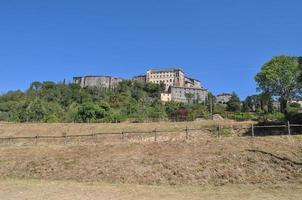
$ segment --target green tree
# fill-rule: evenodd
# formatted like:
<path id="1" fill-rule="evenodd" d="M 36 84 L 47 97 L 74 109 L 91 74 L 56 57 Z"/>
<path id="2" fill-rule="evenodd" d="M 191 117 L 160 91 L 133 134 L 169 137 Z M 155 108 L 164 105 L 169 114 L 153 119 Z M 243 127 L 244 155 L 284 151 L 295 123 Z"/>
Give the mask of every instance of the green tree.
<path id="1" fill-rule="evenodd" d="M 28 102 L 23 105 L 23 109 L 20 110 L 20 118 L 21 122 L 45 122 L 45 118 L 48 113 L 47 112 L 47 106 L 45 102 L 39 99 L 37 99 L 32 102 Z"/>
<path id="2" fill-rule="evenodd" d="M 79 121 L 82 122 L 94 122 L 98 119 L 104 118 L 105 116 L 105 110 L 101 108 L 97 105 L 92 102 L 87 102 L 82 104 L 81 104 L 78 109 L 78 116 L 77 116 Z"/>
<path id="3" fill-rule="evenodd" d="M 249 96 L 244 100 L 243 105 L 243 111 L 248 112 L 260 112 L 269 113 L 273 112 L 272 99 L 269 93 L 262 93 L 260 94 Z"/>
<path id="4" fill-rule="evenodd" d="M 192 98 L 193 100 L 194 94 L 192 93 L 185 93 L 185 96 L 188 102 L 188 104 L 191 104 L 192 102 Z"/>
<path id="5" fill-rule="evenodd" d="M 167 114 L 171 117 L 172 112 L 173 113 L 180 108 L 184 107 L 183 103 L 172 101 L 168 102 L 165 104 L 165 110 Z"/>
<path id="6" fill-rule="evenodd" d="M 298 80 L 301 73 L 299 68 L 298 57 L 282 56 L 277 56 L 268 62 L 263 65 L 259 73 L 255 77 L 259 90 L 269 94 L 280 98 L 281 110 L 283 113 L 287 113 L 287 104 L 289 100 L 297 95 L 301 88 L 301 85 Z"/>
<path id="7" fill-rule="evenodd" d="M 227 111 L 236 112 L 242 111 L 241 110 L 241 103 L 240 99 L 237 94 L 233 92 L 233 93 L 230 99 L 227 103 Z"/>

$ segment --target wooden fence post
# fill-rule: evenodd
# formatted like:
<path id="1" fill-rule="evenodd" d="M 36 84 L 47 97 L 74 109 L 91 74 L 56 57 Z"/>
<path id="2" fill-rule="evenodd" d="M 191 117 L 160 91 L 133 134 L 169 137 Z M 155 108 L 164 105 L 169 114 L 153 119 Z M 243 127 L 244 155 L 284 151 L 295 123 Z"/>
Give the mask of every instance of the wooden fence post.
<path id="1" fill-rule="evenodd" d="M 36 135 L 35 140 L 35 145 L 39 144 L 38 143 L 38 139 L 39 135 Z"/>
<path id="2" fill-rule="evenodd" d="M 93 133 L 92 135 L 94 143 L 96 143 L 97 139 L 97 134 L 95 134 Z"/>
<path id="3" fill-rule="evenodd" d="M 219 138 L 220 134 L 220 130 L 221 128 L 219 123 L 217 126 L 217 135 Z"/>
<path id="4" fill-rule="evenodd" d="M 67 133 L 65 132 L 63 133 L 64 141 L 64 145 L 68 144 L 67 143 Z"/>
<path id="5" fill-rule="evenodd" d="M 157 140 L 157 129 L 155 127 L 154 134 L 154 139 L 156 143 Z"/>
<path id="6" fill-rule="evenodd" d="M 256 136 L 255 135 L 254 130 L 254 124 L 252 124 L 252 137 Z"/>
<path id="7" fill-rule="evenodd" d="M 287 123 L 288 131 L 288 135 L 291 135 L 290 124 L 289 120 Z"/>
<path id="8" fill-rule="evenodd" d="M 185 128 L 186 134 L 186 139 L 188 139 L 188 127 L 186 125 L 186 130 Z"/>

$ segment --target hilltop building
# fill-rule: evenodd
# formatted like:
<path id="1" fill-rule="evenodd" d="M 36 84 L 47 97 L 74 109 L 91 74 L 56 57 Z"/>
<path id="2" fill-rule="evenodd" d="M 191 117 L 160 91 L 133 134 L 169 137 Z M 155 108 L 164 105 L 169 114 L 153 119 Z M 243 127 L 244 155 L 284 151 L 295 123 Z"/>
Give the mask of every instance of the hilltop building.
<path id="1" fill-rule="evenodd" d="M 146 83 L 146 75 L 137 75 L 139 76 L 134 76 L 132 79 L 132 81 L 136 81 L 142 83 Z"/>
<path id="2" fill-rule="evenodd" d="M 208 90 L 203 88 L 185 87 L 171 86 L 169 89 L 170 99 L 177 102 L 181 102 L 186 104 L 197 103 L 201 103 L 206 101 L 208 97 Z"/>
<path id="3" fill-rule="evenodd" d="M 146 82 L 156 83 L 157 84 L 164 83 L 166 88 L 165 92 L 161 93 L 161 101 L 164 102 L 174 101 L 186 103 L 191 103 L 195 102 L 198 103 L 205 102 L 207 98 L 208 94 L 208 90 L 203 88 L 200 81 L 186 76 L 184 71 L 180 68 L 164 68 L 160 69 L 151 69 L 146 72 Z"/>
<path id="4" fill-rule="evenodd" d="M 186 77 L 185 78 L 185 87 L 192 88 L 201 88 L 201 82 L 198 80 L 192 78 Z"/>
<path id="5" fill-rule="evenodd" d="M 152 69 L 147 71 L 146 74 L 146 82 L 150 82 L 160 84 L 160 83 L 164 83 L 166 87 L 166 91 L 168 90 L 170 86 L 177 86 L 184 87 L 185 85 L 185 74 L 183 70 L 179 68 L 164 68 L 162 69 Z"/>
<path id="6" fill-rule="evenodd" d="M 117 86 L 119 82 L 121 82 L 123 79 L 110 76 L 82 76 L 80 77 L 75 77 L 74 76 L 73 81 L 75 84 L 79 84 L 82 87 L 92 87 L 109 88 L 113 88 Z"/>
<path id="7" fill-rule="evenodd" d="M 165 84 L 165 91 L 161 95 L 161 101 L 164 102 L 174 101 L 186 103 L 190 104 L 195 102 L 197 103 L 206 102 L 208 95 L 208 90 L 202 87 L 200 81 L 186 76 L 184 71 L 180 68 L 163 68 L 161 69 L 153 69 L 147 70 L 146 75 L 142 75 L 134 76 L 131 80 L 143 83 L 153 83 L 158 84 L 162 83 Z M 80 85 L 82 87 L 96 87 L 107 88 L 111 89 L 116 87 L 123 79 L 110 76 L 81 76 L 79 77 L 74 77 L 73 82 Z"/>
<path id="8" fill-rule="evenodd" d="M 152 69 L 147 71 L 146 74 L 146 82 L 159 83 L 157 84 L 164 83 L 166 87 L 166 91 L 168 91 L 169 87 L 172 86 L 180 87 L 197 88 L 201 88 L 201 82 L 197 80 L 186 76 L 184 71 L 180 68 L 165 68 L 161 69 Z"/>
<path id="9" fill-rule="evenodd" d="M 229 103 L 229 101 L 232 96 L 232 94 L 230 93 L 220 93 L 222 94 L 218 94 L 216 97 L 216 102 L 222 104 L 226 104 L 228 101 Z"/>

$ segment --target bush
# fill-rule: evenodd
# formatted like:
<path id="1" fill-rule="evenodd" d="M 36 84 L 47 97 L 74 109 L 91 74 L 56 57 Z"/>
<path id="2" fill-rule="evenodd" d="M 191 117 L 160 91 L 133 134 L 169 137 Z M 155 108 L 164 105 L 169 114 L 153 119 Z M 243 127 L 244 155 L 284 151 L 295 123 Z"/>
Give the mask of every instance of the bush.
<path id="1" fill-rule="evenodd" d="M 9 121 L 10 118 L 9 113 L 5 112 L 1 112 L 0 110 L 0 121 Z"/>
<path id="2" fill-rule="evenodd" d="M 115 123 L 119 123 L 125 121 L 126 121 L 127 117 L 128 116 L 121 114 L 123 113 L 108 113 L 104 119 L 103 118 L 103 122 Z"/>
<path id="3" fill-rule="evenodd" d="M 285 121 L 285 115 L 283 113 L 279 112 L 274 112 L 276 113 L 264 114 L 260 114 L 258 118 L 258 121 L 262 122 L 273 121 L 277 121 L 282 122 L 280 121 Z"/>
<path id="4" fill-rule="evenodd" d="M 289 113 L 287 117 L 287 120 L 291 122 L 289 123 L 298 124 L 302 124 L 302 113 Z"/>
<path id="5" fill-rule="evenodd" d="M 200 104 L 196 104 L 192 106 L 189 111 L 189 120 L 195 120 L 197 118 L 203 118 L 208 119 L 210 118 L 210 114 L 208 110 L 207 106 Z"/>
<path id="6" fill-rule="evenodd" d="M 227 117 L 225 118 L 232 119 L 238 121 L 256 120 L 257 119 L 257 115 L 253 113 L 243 112 L 235 112 L 231 113 L 227 113 L 225 116 Z"/>

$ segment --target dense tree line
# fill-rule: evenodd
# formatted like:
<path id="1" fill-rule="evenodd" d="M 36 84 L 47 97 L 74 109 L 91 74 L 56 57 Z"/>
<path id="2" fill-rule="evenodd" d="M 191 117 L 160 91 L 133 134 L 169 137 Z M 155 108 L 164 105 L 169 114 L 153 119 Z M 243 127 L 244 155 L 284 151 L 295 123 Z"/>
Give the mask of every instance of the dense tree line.
<path id="1" fill-rule="evenodd" d="M 27 91 L 12 91 L 0 96 L 0 120 L 20 122 L 119 122 L 127 120 L 137 121 L 154 120 L 160 120 L 175 117 L 175 112 L 180 109 L 186 109 L 189 113 L 187 117 L 205 116 L 208 115 L 207 106 L 203 104 L 197 104 L 186 106 L 183 103 L 171 102 L 164 104 L 160 103 L 160 94 L 164 89 L 164 85 L 151 83 L 143 84 L 138 82 L 126 81 L 121 82 L 116 88 L 112 89 L 99 88 L 95 87 L 82 88 L 78 85 L 74 84 L 57 83 L 49 82 L 33 82 Z"/>

